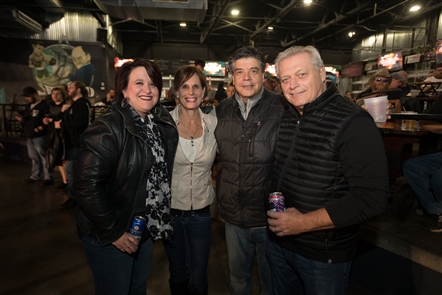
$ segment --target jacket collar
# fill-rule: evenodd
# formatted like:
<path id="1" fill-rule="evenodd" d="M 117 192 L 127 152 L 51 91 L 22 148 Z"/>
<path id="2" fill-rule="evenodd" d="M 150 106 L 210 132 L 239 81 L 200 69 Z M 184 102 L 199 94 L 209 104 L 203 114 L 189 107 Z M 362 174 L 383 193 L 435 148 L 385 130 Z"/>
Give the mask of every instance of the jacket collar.
<path id="1" fill-rule="evenodd" d="M 337 95 L 339 95 L 338 89 L 337 89 L 335 84 L 331 82 L 327 82 L 327 87 L 325 91 L 318 97 L 313 101 L 312 102 L 305 105 L 304 104 L 303 114 L 308 113 L 314 112 L 316 110 L 321 108 L 331 99 Z M 290 108 L 294 111 L 299 114 L 294 107 L 290 104 Z"/>

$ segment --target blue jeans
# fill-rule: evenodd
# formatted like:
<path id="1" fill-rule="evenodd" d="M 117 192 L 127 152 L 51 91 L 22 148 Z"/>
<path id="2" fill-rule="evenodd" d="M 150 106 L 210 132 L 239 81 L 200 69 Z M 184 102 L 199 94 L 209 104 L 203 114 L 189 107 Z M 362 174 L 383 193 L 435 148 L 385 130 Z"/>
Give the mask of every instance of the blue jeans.
<path id="1" fill-rule="evenodd" d="M 269 240 L 267 246 L 267 253 L 270 262 L 272 273 L 273 283 L 275 295 L 303 294 L 310 295 L 314 295 L 318 294 L 325 295 L 343 295 L 347 294 L 348 280 L 351 266 L 351 262 L 341 263 L 335 263 L 331 264 L 310 259 L 289 250 L 281 247 L 273 241 Z"/>
<path id="2" fill-rule="evenodd" d="M 208 290 L 208 284 L 207 269 L 210 251 L 211 233 L 211 222 L 210 209 L 203 213 L 197 213 L 191 212 L 191 216 L 176 216 L 172 213 L 173 227 L 174 232 L 173 239 L 170 243 L 164 243 L 169 262 L 170 280 L 170 284 L 178 284 L 188 280 L 189 282 L 189 289 L 196 294 L 207 294 Z"/>
<path id="3" fill-rule="evenodd" d="M 41 180 L 41 173 L 43 173 L 45 180 L 52 180 L 53 178 L 52 171 L 47 168 L 46 163 L 46 148 L 47 140 L 46 136 L 42 136 L 44 137 L 30 138 L 27 139 L 27 149 L 29 158 L 32 160 L 32 167 L 31 178 L 35 180 Z"/>
<path id="4" fill-rule="evenodd" d="M 242 228 L 229 223 L 225 221 L 225 227 L 228 256 L 228 260 L 230 271 L 230 295 L 247 295 L 252 294 L 251 275 L 251 270 L 254 258 L 256 253 L 259 274 L 263 295 L 273 294 L 272 285 L 272 281 L 270 267 L 265 251 L 266 243 L 268 239 L 267 229 L 265 227 L 259 228 Z"/>
<path id="5" fill-rule="evenodd" d="M 77 167 L 78 157 L 81 150 L 77 148 L 73 148 L 71 149 L 67 149 L 66 152 L 66 157 L 65 166 L 66 176 L 68 180 L 68 194 L 69 198 L 74 198 L 74 187 L 73 189 L 74 181 L 74 176 L 77 170 Z"/>
<path id="6" fill-rule="evenodd" d="M 136 253 L 132 255 L 122 252 L 112 245 L 103 246 L 96 240 L 88 236 L 83 236 L 82 240 L 86 256 L 93 274 L 95 287 L 95 295 L 120 295 L 124 294 L 137 295 L 145 295 L 147 287 L 146 282 L 151 266 L 153 246 L 153 240 L 150 238 L 140 244 Z"/>
<path id="7" fill-rule="evenodd" d="M 410 185 L 414 193 L 428 214 L 442 214 L 442 152 L 421 156 L 409 159 L 403 165 L 403 173 L 407 181 Z"/>

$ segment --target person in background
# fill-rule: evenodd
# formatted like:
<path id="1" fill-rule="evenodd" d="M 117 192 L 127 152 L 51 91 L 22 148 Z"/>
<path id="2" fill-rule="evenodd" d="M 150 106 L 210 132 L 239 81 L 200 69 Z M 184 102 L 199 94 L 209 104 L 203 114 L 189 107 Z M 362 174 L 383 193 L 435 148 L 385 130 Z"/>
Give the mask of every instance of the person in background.
<path id="1" fill-rule="evenodd" d="M 65 97 L 66 104 L 71 105 L 72 105 L 73 101 L 72 100 L 68 94 L 68 86 L 64 84 L 60 85 L 57 87 L 63 90 L 66 94 L 66 99 Z"/>
<path id="2" fill-rule="evenodd" d="M 278 94 L 283 94 L 280 80 L 276 77 L 275 76 L 276 80 L 275 78 L 276 83 L 274 89 L 273 93 L 274 92 Z"/>
<path id="3" fill-rule="evenodd" d="M 217 121 L 214 107 L 209 113 L 205 113 L 199 108 L 207 88 L 205 75 L 196 67 L 190 66 L 185 66 L 178 69 L 174 78 L 174 92 L 180 104 L 170 113 L 177 126 L 179 137 L 179 143 L 174 161 L 171 187 L 172 201 L 171 210 L 174 232 L 173 240 L 169 243 L 164 243 L 169 262 L 170 277 L 169 282 L 172 295 L 179 294 L 208 294 L 207 268 L 210 251 L 211 231 L 211 218 L 210 207 L 215 195 L 211 180 L 211 168 L 215 158 L 217 147 L 214 135 Z"/>
<path id="4" fill-rule="evenodd" d="M 408 82 L 408 75 L 405 70 L 401 70 L 397 72 L 391 74 L 392 77 L 395 77 L 401 82 L 399 86 L 399 89 L 401 89 L 401 97 L 409 96 L 411 91 L 411 89 L 418 89 L 416 86 L 409 83 Z"/>
<path id="5" fill-rule="evenodd" d="M 408 77 L 405 71 L 401 70 L 401 71 L 390 73 L 391 79 L 392 79 L 389 88 L 393 90 L 395 88 L 400 90 L 400 92 L 393 92 L 388 95 L 389 99 L 400 99 L 401 101 L 402 110 L 421 112 L 421 108 L 420 104 L 419 99 L 415 97 L 411 97 L 411 89 L 417 89 L 417 87 L 408 84 Z"/>
<path id="6" fill-rule="evenodd" d="M 46 134 L 47 130 L 46 125 L 42 122 L 45 115 L 49 110 L 49 106 L 46 100 L 41 100 L 38 95 L 37 91 L 34 87 L 28 86 L 23 89 L 23 95 L 29 104 L 26 107 L 23 116 L 16 116 L 15 119 L 24 123 L 24 135 L 27 139 L 27 149 L 29 158 L 32 160 L 32 169 L 30 178 L 24 180 L 29 183 L 33 183 L 41 181 L 41 177 L 44 176 L 41 186 L 49 186 L 54 184 L 53 179 L 52 170 L 48 169 L 46 162 L 46 154 L 47 138 Z"/>
<path id="7" fill-rule="evenodd" d="M 205 66 L 205 60 L 199 58 L 194 61 L 194 65 L 202 71 L 204 70 Z"/>
<path id="8" fill-rule="evenodd" d="M 96 295 L 121 294 L 146 295 L 146 280 L 150 269 L 154 241 L 172 238 L 173 232 L 170 210 L 171 195 L 170 190 L 173 163 L 178 140 L 178 135 L 175 124 L 170 115 L 159 102 L 162 85 L 161 71 L 156 64 L 147 60 L 136 60 L 124 64 L 117 70 L 115 83 L 116 105 L 91 124 L 81 135 L 82 147 L 78 159 L 78 165 L 74 186 L 79 209 L 76 214 L 77 226 L 94 279 Z M 135 216 L 143 216 L 146 220 L 146 226 L 140 241 L 128 233 L 131 222 Z"/>
<path id="9" fill-rule="evenodd" d="M 391 99 L 400 99 L 402 96 L 402 89 L 400 88 L 402 83 L 406 80 L 405 79 L 400 73 L 396 72 L 390 74 L 390 82 L 388 86 L 388 89 L 395 90 L 399 90 L 397 91 L 391 92 L 388 94 L 388 98 Z"/>
<path id="10" fill-rule="evenodd" d="M 433 75 L 425 79 L 424 82 L 442 82 L 442 63 L 439 63 L 435 65 L 435 67 Z"/>
<path id="11" fill-rule="evenodd" d="M 431 228 L 430 231 L 438 234 L 442 233 L 442 153 L 439 148 L 439 152 L 437 152 L 412 158 L 404 162 L 403 167 L 403 173 L 407 181 L 410 185 L 415 195 L 424 208 L 427 213 L 436 217 L 436 226 Z M 419 121 L 420 128 L 431 132 L 435 134 L 442 134 L 442 123 L 435 121 Z M 429 114 L 442 114 L 442 97 L 439 97 L 433 104 L 428 111 Z"/>
<path id="12" fill-rule="evenodd" d="M 276 91 L 274 91 L 277 84 L 277 78 L 269 75 L 263 82 L 263 87 L 270 91 L 274 92 Z"/>
<path id="13" fill-rule="evenodd" d="M 224 82 L 219 82 L 217 88 L 218 86 L 215 96 L 215 100 L 219 101 L 218 102 L 218 103 L 222 101 L 224 99 L 228 97 L 225 89 L 224 88 Z"/>
<path id="14" fill-rule="evenodd" d="M 48 168 L 53 170 L 57 166 L 62 178 L 62 182 L 53 187 L 56 189 L 66 189 L 68 181 L 63 163 L 65 155 L 65 149 L 61 125 L 62 115 L 61 111 L 66 99 L 66 92 L 62 88 L 56 87 L 51 90 L 51 96 L 53 101 L 48 112 L 43 120 L 43 124 L 47 125 L 48 142 L 48 147 L 46 157 Z"/>
<path id="15" fill-rule="evenodd" d="M 212 88 L 208 83 L 206 94 L 201 104 L 201 106 L 205 107 L 206 106 L 214 106 L 218 105 L 218 101 L 215 98 L 215 96 L 217 91 L 212 89 Z"/>
<path id="16" fill-rule="evenodd" d="M 231 83 L 230 83 L 226 90 L 227 98 L 232 97 L 236 92 L 235 86 Z"/>
<path id="17" fill-rule="evenodd" d="M 337 80 L 337 76 L 331 72 L 326 72 L 326 79 L 329 83 L 330 82 L 334 83 L 337 88 L 339 88 L 339 86 L 337 82 L 338 82 Z"/>
<path id="18" fill-rule="evenodd" d="M 105 98 L 102 99 L 102 102 L 106 105 L 113 105 L 115 101 L 115 90 L 113 89 L 111 89 L 107 94 Z"/>
<path id="19" fill-rule="evenodd" d="M 363 91 L 358 95 L 358 99 L 363 97 L 367 94 L 374 92 L 372 91 L 386 90 L 388 89 L 390 82 L 390 76 L 388 70 L 384 68 L 378 71 L 369 78 L 368 83 L 369 87 Z"/>
<path id="20" fill-rule="evenodd" d="M 430 76 L 426 78 L 423 82 L 435 83 L 442 82 L 442 63 L 439 63 L 435 65 L 435 67 L 434 72 Z M 427 94 L 432 94 L 432 92 L 433 88 L 429 85 L 428 85 L 423 88 L 423 92 Z M 442 84 L 437 87 L 440 89 L 442 89 Z"/>
<path id="21" fill-rule="evenodd" d="M 63 133 L 66 151 L 65 154 L 65 168 L 68 181 L 68 198 L 61 206 L 62 209 L 68 209 L 76 206 L 77 203 L 75 197 L 73 186 L 73 179 L 76 172 L 78 155 L 80 151 L 80 136 L 87 127 L 89 126 L 91 118 L 91 107 L 88 98 L 88 92 L 84 83 L 77 81 L 70 82 L 68 89 L 68 95 L 73 102 L 72 105 L 66 104 L 62 107 L 63 116 L 62 119 L 62 123 Z"/>
<path id="22" fill-rule="evenodd" d="M 326 83 L 326 72 L 318 51 L 312 46 L 301 47 L 296 46 L 288 49 L 278 55 L 275 64 L 276 72 L 281 81 L 284 95 L 289 104 L 281 122 L 276 143 L 273 179 L 271 190 L 275 192 L 281 192 L 285 200 L 286 212 L 267 211 L 270 234 L 267 251 L 271 267 L 275 294 L 346 294 L 351 261 L 356 252 L 355 244 L 361 223 L 383 212 L 389 192 L 387 161 L 380 133 L 369 113 L 340 95 L 334 83 Z"/>
<path id="23" fill-rule="evenodd" d="M 265 252 L 265 247 L 268 237 L 266 225 L 266 212 L 265 201 L 268 195 L 272 168 L 274 160 L 273 153 L 280 121 L 284 112 L 283 97 L 263 88 L 265 61 L 263 53 L 251 47 L 241 47 L 228 60 L 229 69 L 233 76 L 233 83 L 237 91 L 235 95 L 224 100 L 216 108 L 218 123 L 215 133 L 222 167 L 217 180 L 216 188 L 219 214 L 225 221 L 225 227 L 230 273 L 230 295 L 237 295 L 252 294 L 251 275 L 251 269 L 256 254 L 257 263 L 262 290 L 262 294 L 273 294 L 272 282 L 269 264 Z"/>
<path id="24" fill-rule="evenodd" d="M 352 96 L 351 91 L 346 91 L 345 93 L 345 97 L 350 100 L 353 100 Z"/>
<path id="25" fill-rule="evenodd" d="M 388 88 L 391 89 L 395 89 L 399 88 L 402 84 L 404 81 L 405 83 L 405 78 L 402 74 L 398 72 L 395 72 L 390 74 L 390 78 L 391 80 Z"/>

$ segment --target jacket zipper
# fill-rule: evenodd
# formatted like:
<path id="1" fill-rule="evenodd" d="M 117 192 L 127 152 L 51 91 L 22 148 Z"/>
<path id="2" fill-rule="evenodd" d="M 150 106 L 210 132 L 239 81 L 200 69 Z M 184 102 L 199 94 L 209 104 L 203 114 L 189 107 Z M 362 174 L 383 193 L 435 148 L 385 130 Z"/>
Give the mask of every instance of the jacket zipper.
<path id="1" fill-rule="evenodd" d="M 257 130 L 260 126 L 261 125 L 261 121 L 258 121 L 257 123 L 253 125 L 252 129 L 251 138 L 249 140 L 249 155 L 252 156 L 253 156 L 254 152 L 254 141 Z"/>
<path id="2" fill-rule="evenodd" d="M 242 197 L 243 199 L 242 193 L 243 189 L 242 176 L 242 160 L 244 156 L 244 150 L 245 130 L 245 126 L 246 122 L 244 121 L 242 122 L 241 139 L 241 145 L 239 161 L 239 175 L 238 179 L 239 183 L 239 188 L 238 192 L 239 194 L 240 208 L 238 209 L 242 210 L 242 203 L 243 205 Z M 241 224 L 244 224 L 243 215 L 242 213 L 241 216 Z"/>

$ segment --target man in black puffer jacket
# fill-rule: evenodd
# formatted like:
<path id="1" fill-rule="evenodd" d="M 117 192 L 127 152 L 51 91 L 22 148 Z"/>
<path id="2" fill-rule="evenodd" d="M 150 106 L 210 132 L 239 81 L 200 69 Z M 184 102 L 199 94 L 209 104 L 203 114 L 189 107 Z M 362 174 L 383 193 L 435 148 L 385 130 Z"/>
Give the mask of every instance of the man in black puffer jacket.
<path id="1" fill-rule="evenodd" d="M 275 294 L 345 294 L 352 259 L 355 253 L 355 243 L 361 223 L 382 212 L 386 203 L 389 189 L 387 161 L 380 133 L 369 114 L 364 110 L 339 94 L 333 83 L 326 83 L 326 74 L 322 60 L 317 50 L 311 46 L 290 48 L 278 55 L 276 62 L 276 70 L 282 84 L 283 93 L 290 105 L 282 120 L 275 150 L 275 160 L 272 190 L 282 192 L 285 198 L 287 212 L 276 212 L 268 211 L 269 228 L 272 232 L 267 251 L 272 269 Z"/>
<path id="2" fill-rule="evenodd" d="M 218 124 L 215 133 L 222 165 L 221 171 L 217 185 L 217 196 L 219 213 L 225 221 L 227 246 L 228 250 L 230 274 L 230 294 L 251 294 L 250 272 L 254 257 L 256 252 L 262 288 L 262 294 L 273 294 L 272 289 L 270 269 L 265 253 L 265 247 L 268 236 L 266 225 L 266 202 L 270 185 L 272 167 L 274 160 L 273 153 L 280 121 L 284 112 L 283 97 L 267 90 L 263 86 L 265 62 L 262 53 L 252 48 L 245 47 L 237 50 L 229 61 L 229 66 L 233 76 L 233 81 L 237 91 L 235 95 L 222 101 L 216 108 L 218 120 Z"/>

